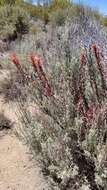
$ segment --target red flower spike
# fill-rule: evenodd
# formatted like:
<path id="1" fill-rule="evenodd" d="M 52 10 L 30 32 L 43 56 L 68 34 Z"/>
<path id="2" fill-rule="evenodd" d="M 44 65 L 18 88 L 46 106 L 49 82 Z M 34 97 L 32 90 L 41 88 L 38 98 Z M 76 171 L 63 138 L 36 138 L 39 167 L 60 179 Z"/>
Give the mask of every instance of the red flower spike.
<path id="1" fill-rule="evenodd" d="M 85 56 L 83 50 L 80 54 L 80 63 L 82 66 L 85 62 Z"/>
<path id="2" fill-rule="evenodd" d="M 34 65 L 41 64 L 42 64 L 41 57 L 39 55 L 32 53 L 30 55 L 31 60 Z"/>
<path id="3" fill-rule="evenodd" d="M 17 68 L 22 74 L 23 72 L 22 66 L 21 66 L 19 61 L 16 55 L 16 53 L 12 53 L 10 56 L 10 58 L 12 62 Z"/>
<path id="4" fill-rule="evenodd" d="M 97 47 L 95 42 L 93 42 L 91 46 L 92 50 L 95 52 L 97 52 Z"/>
<path id="5" fill-rule="evenodd" d="M 52 96 L 54 95 L 52 91 L 51 87 L 48 82 L 46 82 L 44 88 L 45 93 L 46 95 L 51 97 Z"/>
<path id="6" fill-rule="evenodd" d="M 41 57 L 38 55 L 33 53 L 32 52 L 30 56 L 31 60 L 31 61 L 36 73 L 37 73 L 39 80 L 41 80 L 43 84 L 43 93 L 48 96 L 52 96 L 53 94 L 51 88 L 51 86 L 50 86 L 47 78 L 45 73 L 43 69 Z"/>
<path id="7" fill-rule="evenodd" d="M 11 60 L 16 66 L 20 65 L 19 60 L 17 58 L 16 53 L 12 53 L 10 56 Z"/>
<path id="8" fill-rule="evenodd" d="M 40 56 L 36 54 L 32 53 L 31 52 L 30 58 L 35 71 L 38 75 L 39 79 L 42 80 L 41 72 L 42 68 L 41 63 L 42 65 L 42 62 Z M 42 70 L 42 72 L 43 72 L 43 71 Z"/>
<path id="9" fill-rule="evenodd" d="M 94 41 L 91 46 L 92 49 L 94 54 L 95 54 L 95 55 L 97 62 L 101 62 L 100 61 L 99 49 L 97 47 L 96 43 Z"/>

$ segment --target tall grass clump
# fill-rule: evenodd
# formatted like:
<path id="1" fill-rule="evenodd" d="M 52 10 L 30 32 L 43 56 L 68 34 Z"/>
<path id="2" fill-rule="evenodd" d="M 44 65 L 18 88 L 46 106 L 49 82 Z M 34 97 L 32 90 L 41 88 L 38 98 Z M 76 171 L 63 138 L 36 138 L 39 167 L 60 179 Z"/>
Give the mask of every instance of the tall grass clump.
<path id="1" fill-rule="evenodd" d="M 16 56 L 12 55 L 11 60 L 26 81 L 26 85 L 28 100 L 24 105 L 20 96 L 17 105 L 19 109 L 20 116 L 23 126 L 23 133 L 25 136 L 28 144 L 41 165 L 42 171 L 50 180 L 52 185 L 52 189 L 69 190 L 85 189 L 87 188 L 91 190 L 106 190 L 107 186 L 106 179 L 107 181 L 107 159 L 106 155 L 107 141 L 107 107 L 106 103 L 107 99 L 107 71 L 102 52 L 97 46 L 94 41 L 88 48 L 83 48 L 76 57 L 70 56 L 67 51 L 67 55 L 64 60 L 60 63 L 47 65 L 41 56 L 35 53 L 29 53 L 28 58 L 28 64 L 23 65 L 18 61 Z"/>

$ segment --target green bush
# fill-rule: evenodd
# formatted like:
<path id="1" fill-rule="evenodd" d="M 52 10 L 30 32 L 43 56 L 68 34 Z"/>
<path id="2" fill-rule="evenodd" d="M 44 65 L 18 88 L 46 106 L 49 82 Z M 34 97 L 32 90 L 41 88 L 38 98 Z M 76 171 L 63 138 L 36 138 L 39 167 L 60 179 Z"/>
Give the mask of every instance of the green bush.
<path id="1" fill-rule="evenodd" d="M 2 6 L 0 9 L 0 34 L 1 38 L 9 39 L 9 38 L 21 35 L 27 33 L 29 29 L 29 18 L 28 14 L 20 7 L 16 6 L 5 5 L 7 6 Z"/>
<path id="2" fill-rule="evenodd" d="M 0 5 L 3 6 L 8 4 L 9 5 L 19 4 L 23 3 L 23 0 L 0 0 Z"/>
<path id="3" fill-rule="evenodd" d="M 29 30 L 29 33 L 33 35 L 37 35 L 36 34 L 41 32 L 41 28 L 38 26 L 32 25 Z"/>
<path id="4" fill-rule="evenodd" d="M 52 11 L 56 11 L 58 9 L 65 9 L 69 7 L 69 6 L 73 4 L 68 0 L 53 0 L 51 1 L 50 2 L 50 10 Z"/>
<path id="5" fill-rule="evenodd" d="M 43 14 L 43 16 L 42 16 L 45 24 L 48 24 L 50 19 L 49 18 L 49 13 L 46 11 L 44 11 Z"/>
<path id="6" fill-rule="evenodd" d="M 67 16 L 66 11 L 65 11 L 61 9 L 56 10 L 58 11 L 52 13 L 50 17 L 50 20 L 53 25 L 61 26 L 62 25 L 65 23 Z"/>
<path id="7" fill-rule="evenodd" d="M 102 24 L 107 27 L 107 17 L 103 17 L 102 20 Z"/>
<path id="8" fill-rule="evenodd" d="M 0 5 L 11 4 L 9 5 L 15 4 L 15 0 L 1 0 L 0 3 Z"/>

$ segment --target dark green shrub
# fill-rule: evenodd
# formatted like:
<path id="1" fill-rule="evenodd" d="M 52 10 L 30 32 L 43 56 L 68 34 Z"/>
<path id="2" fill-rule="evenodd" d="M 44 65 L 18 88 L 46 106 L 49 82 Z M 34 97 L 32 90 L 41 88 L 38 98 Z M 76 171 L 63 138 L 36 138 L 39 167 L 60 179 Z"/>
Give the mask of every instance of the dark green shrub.
<path id="1" fill-rule="evenodd" d="M 20 7 L 16 6 L 5 5 L 7 6 L 2 6 L 0 9 L 0 34 L 1 38 L 5 39 L 9 40 L 7 39 L 12 39 L 13 36 L 13 39 L 17 37 L 19 35 L 21 35 L 27 33 L 29 29 L 29 18 L 28 14 Z"/>
<path id="2" fill-rule="evenodd" d="M 3 130 L 7 130 L 12 128 L 12 125 L 10 120 L 2 113 L 0 113 L 0 131 Z"/>
<path id="3" fill-rule="evenodd" d="M 44 11 L 43 14 L 43 19 L 45 24 L 48 24 L 50 19 L 49 18 L 49 13 L 46 11 Z"/>
<path id="4" fill-rule="evenodd" d="M 69 6 L 73 4 L 68 0 L 53 0 L 51 1 L 50 2 L 50 9 L 51 11 L 55 11 L 59 9 L 65 9 L 69 7 Z"/>
<path id="5" fill-rule="evenodd" d="M 8 4 L 12 5 L 16 3 L 14 2 L 17 0 L 1 0 L 0 3 L 0 5 L 4 5 Z"/>
<path id="6" fill-rule="evenodd" d="M 52 13 L 50 17 L 51 23 L 54 25 L 60 26 L 64 24 L 66 20 L 67 16 L 66 11 L 62 10 L 63 9 L 58 9 L 57 11 Z"/>
<path id="7" fill-rule="evenodd" d="M 102 24 L 107 27 L 107 17 L 103 17 L 102 20 Z"/>

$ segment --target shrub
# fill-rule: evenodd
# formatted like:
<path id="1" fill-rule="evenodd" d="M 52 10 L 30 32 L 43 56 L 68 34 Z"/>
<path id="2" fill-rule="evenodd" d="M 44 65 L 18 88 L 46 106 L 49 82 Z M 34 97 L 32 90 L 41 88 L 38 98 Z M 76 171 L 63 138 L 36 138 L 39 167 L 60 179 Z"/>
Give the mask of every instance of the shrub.
<path id="1" fill-rule="evenodd" d="M 30 33 L 34 35 L 35 35 L 40 32 L 41 32 L 41 28 L 38 26 L 32 25 L 29 30 Z"/>
<path id="2" fill-rule="evenodd" d="M 54 0 L 50 1 L 50 2 L 49 6 L 51 11 L 56 11 L 58 9 L 65 9 L 72 5 L 72 3 L 68 0 Z"/>
<path id="3" fill-rule="evenodd" d="M 45 4 L 41 6 L 42 5 L 32 5 L 29 3 L 25 3 L 23 6 L 34 19 L 38 19 L 36 18 L 42 19 L 45 23 L 46 25 L 49 22 L 51 13 L 55 12 L 60 9 L 64 10 L 71 6 L 71 3 L 67 0 L 51 0 L 53 1 L 49 1 L 49 3 Z"/>
<path id="4" fill-rule="evenodd" d="M 15 38 L 19 35 L 26 34 L 24 33 L 28 32 L 29 28 L 29 17 L 27 13 L 22 9 L 19 7 L 7 5 L 8 6 L 4 6 L 0 8 L 0 36 L 4 38 L 9 39 Z"/>
<path id="5" fill-rule="evenodd" d="M 49 66 L 50 68 L 46 68 L 42 61 L 42 59 L 39 55 L 32 53 L 29 56 L 33 68 L 28 69 L 29 73 L 32 77 L 28 81 L 28 92 L 30 100 L 25 106 L 19 102 L 19 106 L 21 113 L 21 117 L 24 129 L 24 133 L 26 137 L 27 141 L 30 145 L 32 150 L 42 165 L 42 170 L 44 174 L 50 177 L 53 184 L 53 189 L 68 190 L 75 190 L 80 188 L 83 184 L 97 190 L 107 188 L 104 184 L 106 179 L 105 172 L 105 155 L 104 151 L 107 145 L 107 122 L 106 118 L 107 114 L 107 107 L 106 102 L 107 98 L 106 77 L 105 73 L 106 69 L 102 58 L 100 52 L 95 43 L 90 45 L 90 49 L 83 50 L 80 54 L 80 58 L 74 57 L 71 58 L 66 50 L 63 62 Z M 20 73 L 20 61 L 17 65 L 13 58 L 12 61 L 16 66 Z M 103 150 L 101 159 L 98 158 L 101 156 L 101 150 Z M 99 184 L 98 178 L 102 182 Z M 30 103 L 31 109 L 28 108 Z"/>
<path id="6" fill-rule="evenodd" d="M 0 5 L 4 6 L 2 5 L 11 4 L 9 5 L 15 4 L 15 1 L 17 0 L 2 0 L 0 1 Z"/>
<path id="7" fill-rule="evenodd" d="M 57 10 L 56 11 L 56 12 L 51 13 L 50 18 L 52 24 L 58 26 L 64 25 L 67 17 L 67 15 L 66 11 L 62 10 L 63 9 L 59 9 Z"/>
<path id="8" fill-rule="evenodd" d="M 102 24 L 107 27 L 107 17 L 103 17 L 102 20 Z"/>
<path id="9" fill-rule="evenodd" d="M 12 124 L 10 120 L 2 113 L 0 113 L 0 131 L 3 130 L 7 130 L 12 128 Z"/>
<path id="10" fill-rule="evenodd" d="M 44 9 L 43 14 L 43 20 L 45 24 L 48 24 L 50 20 L 48 11 L 45 11 Z"/>

